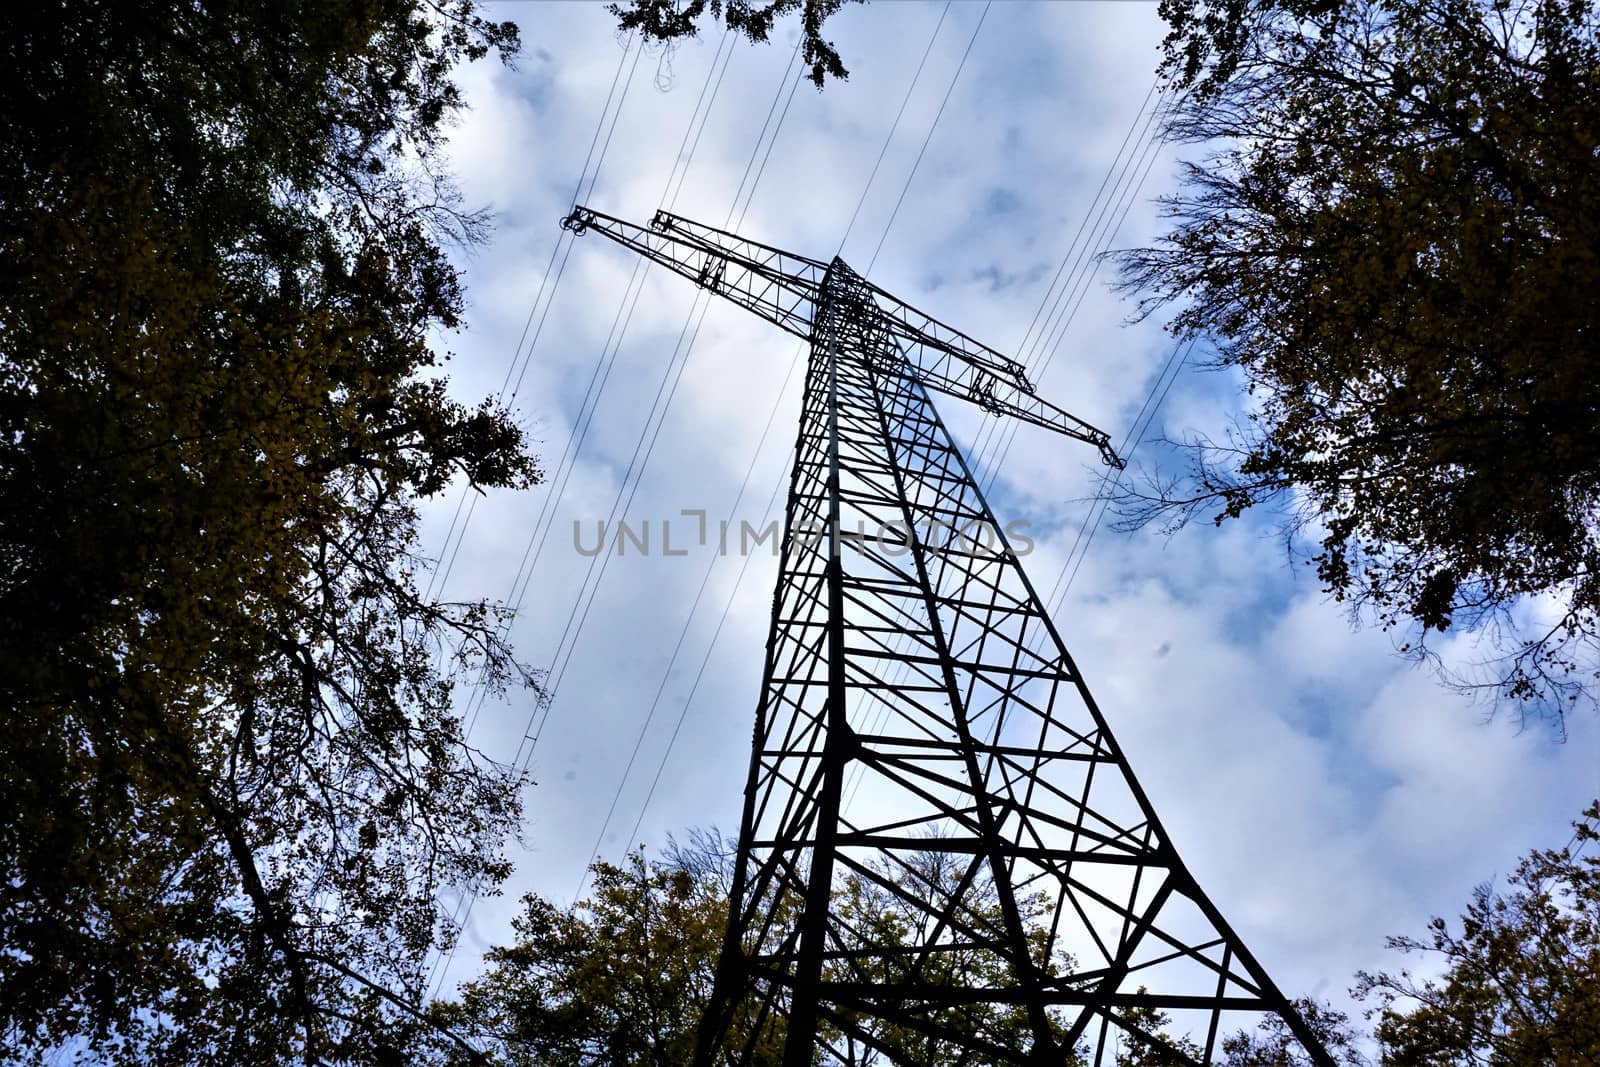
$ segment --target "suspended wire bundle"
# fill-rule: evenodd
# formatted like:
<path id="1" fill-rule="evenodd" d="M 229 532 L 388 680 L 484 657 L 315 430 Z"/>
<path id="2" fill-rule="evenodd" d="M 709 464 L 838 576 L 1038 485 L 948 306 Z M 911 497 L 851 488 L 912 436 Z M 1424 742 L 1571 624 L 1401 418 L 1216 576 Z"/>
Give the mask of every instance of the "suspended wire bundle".
<path id="1" fill-rule="evenodd" d="M 689 688 L 627 840 L 636 840 L 707 668 L 748 570 L 751 556 L 746 555 L 726 597 L 707 648 Z M 594 860 L 598 857 L 609 826 L 676 662 L 717 559 L 713 556 L 683 624 L 648 713 L 637 738 L 580 878 L 574 899 L 580 896 Z M 947 1 L 934 28 L 837 247 L 841 251 L 856 223 L 952 5 Z M 874 261 L 881 250 L 978 36 L 990 6 L 986 4 L 973 30 L 896 201 L 895 209 L 881 231 L 874 253 Z M 783 382 L 766 420 L 769 429 L 805 349 L 803 344 L 796 349 Z M 779 474 L 757 529 L 767 529 L 788 474 Z M 747 484 L 761 451 L 759 443 L 744 477 Z M 733 521 L 745 489 L 742 485 L 727 519 Z"/>
<path id="2" fill-rule="evenodd" d="M 521 607 L 567 486 L 630 323 L 648 268 L 637 264 L 619 305 L 564 451 L 512 583 L 513 618 Z M 531 709 L 510 764 L 518 770 L 528 770 L 606 569 L 608 558 L 604 553 L 591 561 L 544 675 L 543 692 Z M 658 439 L 705 315 L 706 301 L 694 301 L 663 374 L 612 505 L 608 525 L 631 505 Z M 778 88 L 730 207 L 728 225 L 741 223 L 750 206 L 792 101 L 800 75 L 790 76 L 800 51 L 797 46 Z M 736 38 L 725 32 L 726 54 L 719 45 L 720 69 L 714 56 L 700 98 L 683 138 L 663 192 L 663 201 L 671 205 L 680 193 L 727 68 Z M 464 929 L 478 897 L 473 892 L 455 904 L 451 922 Z M 467 718 L 469 732 L 477 722 L 486 694 L 481 684 L 471 696 Z M 437 991 L 454 959 L 455 948 L 429 974 Z M 605 138 L 608 145 L 626 95 L 626 86 Z M 599 162 L 587 183 L 591 193 L 598 176 Z"/>

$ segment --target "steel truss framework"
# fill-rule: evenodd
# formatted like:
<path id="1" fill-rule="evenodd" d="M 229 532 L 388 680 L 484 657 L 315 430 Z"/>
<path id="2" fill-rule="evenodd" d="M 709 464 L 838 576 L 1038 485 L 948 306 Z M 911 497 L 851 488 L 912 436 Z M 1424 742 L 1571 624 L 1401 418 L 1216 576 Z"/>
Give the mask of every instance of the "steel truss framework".
<path id="1" fill-rule="evenodd" d="M 696 1064 L 863 1063 L 873 1053 L 903 1064 L 1113 1064 L 1117 1048 L 1142 1048 L 1166 1062 L 1210 1064 L 1226 1035 L 1276 1014 L 1316 1064 L 1332 1060 L 1182 864 L 929 395 L 953 394 L 1096 445 L 1115 464 L 1105 433 L 1037 399 L 1018 364 L 874 288 L 837 258 L 827 265 L 660 212 L 647 230 L 579 206 L 562 224 L 579 233 L 592 228 L 811 341 L 810 357 L 731 895 L 730 919 L 713 996 L 701 1023 Z"/>

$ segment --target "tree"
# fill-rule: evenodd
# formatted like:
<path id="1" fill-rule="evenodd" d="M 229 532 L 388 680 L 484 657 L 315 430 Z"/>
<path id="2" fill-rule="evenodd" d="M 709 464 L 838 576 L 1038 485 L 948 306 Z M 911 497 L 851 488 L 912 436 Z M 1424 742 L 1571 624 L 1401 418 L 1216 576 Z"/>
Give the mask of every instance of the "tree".
<path id="1" fill-rule="evenodd" d="M 501 844 L 517 823 L 522 777 L 468 750 L 451 703 L 453 669 L 482 667 L 493 685 L 523 677 L 496 634 L 492 605 L 435 603 L 415 587 L 417 502 L 459 476 L 480 487 L 528 485 L 539 473 L 508 413 L 448 398 L 435 334 L 459 325 L 463 294 L 444 245 L 480 235 L 486 218 L 462 210 L 442 170 L 443 127 L 462 102 L 449 74 L 460 62 L 515 48 L 514 29 L 483 21 L 468 0 L 80 4 L 45 0 L 14 10 L 0 52 L 0 447 L 0 1040 L 6 1058 L 29 1062 L 63 1046 L 114 1063 L 393 1063 L 450 1038 L 425 1011 L 426 958 L 455 934 L 436 900 L 442 888 L 490 887 L 507 872 Z"/>
<path id="2" fill-rule="evenodd" d="M 1600 857 L 1593 853 L 1600 836 L 1600 802 L 1588 807 L 1565 848 L 1534 851 L 1521 861 L 1502 892 L 1487 884 L 1477 887 L 1456 931 L 1443 918 L 1431 920 L 1427 938 L 1391 937 L 1390 947 L 1435 958 L 1444 968 L 1438 978 L 1418 978 L 1408 971 L 1359 975 L 1356 993 L 1379 1001 L 1377 1033 L 1385 1063 L 1413 1065 L 1541 1064 L 1568 1065 L 1600 1063 Z"/>
<path id="3" fill-rule="evenodd" d="M 1232 77 L 1246 51 L 1265 25 L 1285 16 L 1297 20 L 1312 20 L 1336 11 L 1346 0 L 1159 0 L 1158 11 L 1169 30 L 1163 42 L 1163 58 L 1159 68 L 1173 85 L 1208 97 Z"/>
<path id="4" fill-rule="evenodd" d="M 1189 438 L 1187 473 L 1156 476 L 1119 494 L 1123 528 L 1207 516 L 1220 523 L 1267 503 L 1287 508 L 1287 527 L 1315 541 L 1309 558 L 1325 588 L 1359 616 L 1405 632 L 1407 653 L 1432 658 L 1429 632 L 1478 631 L 1493 651 L 1481 674 L 1444 672 L 1446 679 L 1528 709 L 1559 709 L 1595 690 L 1600 602 L 1600 389 L 1595 356 L 1600 317 L 1600 226 L 1591 208 L 1600 192 L 1596 149 L 1600 118 L 1600 21 L 1590 0 L 1352 0 L 1338 5 L 1249 5 L 1254 20 L 1242 41 L 1209 42 L 1229 57 L 1202 90 L 1179 97 L 1164 122 L 1168 138 L 1207 148 L 1165 208 L 1174 225 L 1159 245 L 1122 254 L 1124 289 L 1141 294 L 1140 315 L 1171 306 L 1175 334 L 1215 341 L 1217 364 L 1240 372 L 1254 402 L 1226 439 Z"/>
<path id="5" fill-rule="evenodd" d="M 676 849 L 667 861 L 646 861 L 643 848 L 630 853 L 621 866 L 599 861 L 591 866 L 591 896 L 566 910 L 530 892 L 523 898 L 523 912 L 514 919 L 515 942 L 487 953 L 488 972 L 464 987 L 461 1002 L 449 1009 L 449 1017 L 497 1052 L 498 1063 L 560 1067 L 621 1064 L 680 1065 L 690 1062 L 700 1010 L 710 997 L 727 912 L 726 895 L 715 835 L 696 835 L 689 853 Z M 756 1062 L 777 1064 L 782 1050 L 769 1048 Z"/>
<path id="6" fill-rule="evenodd" d="M 497 1063 L 584 1067 L 626 1063 L 678 1067 L 690 1061 L 700 1014 L 710 998 L 726 920 L 732 846 L 713 833 L 695 833 L 684 846 L 672 845 L 663 861 L 647 861 L 641 848 L 621 866 L 595 862 L 591 897 L 565 910 L 530 892 L 514 925 L 516 941 L 488 953 L 489 971 L 465 987 L 461 1001 L 444 1010 L 450 1024 L 493 1050 Z M 841 920 L 879 949 L 915 943 L 927 913 L 861 878 L 847 878 L 836 889 L 834 907 Z M 910 1027 L 873 1022 L 864 1038 L 827 1029 L 825 1035 L 844 1062 L 864 1066 L 889 1062 L 881 1050 L 929 1067 L 973 1062 Z M 914 854 L 891 868 L 895 885 L 910 895 L 951 891 L 963 874 L 943 853 Z M 935 982 L 982 985 L 1002 982 L 1001 965 L 989 952 L 936 953 L 922 973 Z M 1024 1007 L 991 1005 L 968 1009 L 963 1022 L 977 1036 L 1022 1047 L 1029 1027 Z M 782 1060 L 782 1019 L 768 1020 L 756 1034 L 754 1064 L 776 1064 Z M 1002 925 L 999 900 L 992 890 L 969 897 L 976 921 Z M 1026 921 L 1035 925 L 1048 917 L 1042 896 L 1019 900 Z M 734 1018 L 733 1033 L 748 1035 L 758 1022 L 748 1014 Z M 869 980 L 892 981 L 896 976 L 885 973 Z"/>
<path id="7" fill-rule="evenodd" d="M 829 77 L 843 80 L 849 75 L 835 47 L 821 35 L 823 23 L 849 3 L 862 3 L 866 0 L 763 0 L 629 0 L 608 4 L 608 10 L 617 17 L 622 31 L 637 31 L 647 39 L 670 45 L 679 38 L 696 36 L 708 11 L 710 20 L 723 19 L 728 30 L 756 43 L 766 43 L 778 17 L 797 10 L 801 13 L 801 58 L 814 84 L 821 89 Z"/>
<path id="8" fill-rule="evenodd" d="M 1312 1067 L 1312 1060 L 1280 1016 L 1266 1016 L 1253 1033 L 1242 1029 L 1223 1039 L 1220 1067 Z M 1361 1051 L 1361 1039 L 1346 1014 L 1312 998 L 1301 998 L 1293 1002 L 1302 1019 L 1336 1063 L 1349 1067 L 1368 1067 L 1370 1062 Z"/>

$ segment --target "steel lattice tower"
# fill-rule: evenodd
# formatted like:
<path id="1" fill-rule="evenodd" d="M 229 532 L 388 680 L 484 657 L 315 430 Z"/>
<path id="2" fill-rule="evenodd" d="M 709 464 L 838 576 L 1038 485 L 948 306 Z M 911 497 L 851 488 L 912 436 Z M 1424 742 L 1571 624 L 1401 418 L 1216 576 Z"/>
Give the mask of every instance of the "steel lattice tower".
<path id="1" fill-rule="evenodd" d="M 646 229 L 579 206 L 562 223 L 577 235 L 592 229 L 754 311 L 811 344 L 724 945 L 714 992 L 700 1026 L 697 1064 L 854 1063 L 870 1051 L 904 1064 L 1112 1064 L 1115 1049 L 1141 1052 L 1143 1063 L 1212 1063 L 1228 1032 L 1276 1014 L 1314 1063 L 1329 1067 L 1328 1054 L 1194 880 L 1174 849 L 929 395 L 943 392 L 1098 446 L 1105 462 L 1120 465 L 1104 433 L 1036 397 L 1019 364 L 875 288 L 837 258 L 825 264 L 659 211 Z"/>

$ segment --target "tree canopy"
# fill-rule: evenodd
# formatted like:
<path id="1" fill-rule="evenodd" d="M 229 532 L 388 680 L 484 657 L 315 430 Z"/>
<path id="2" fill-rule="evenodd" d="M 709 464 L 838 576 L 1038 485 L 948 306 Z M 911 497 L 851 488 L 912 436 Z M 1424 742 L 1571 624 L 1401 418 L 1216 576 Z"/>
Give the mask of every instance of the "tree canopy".
<path id="1" fill-rule="evenodd" d="M 453 1026 L 489 1047 L 498 1062 L 517 1067 L 627 1063 L 677 1067 L 690 1062 L 701 1012 L 710 998 L 726 921 L 732 848 L 714 833 L 693 833 L 685 845 L 674 844 L 661 861 L 646 861 L 642 849 L 630 854 L 623 865 L 594 863 L 591 896 L 566 910 L 531 892 L 524 898 L 514 943 L 489 952 L 487 973 L 465 987 L 462 1000 L 444 1011 Z M 850 924 L 886 947 L 914 943 L 928 912 L 866 879 L 851 876 L 836 888 L 834 905 Z M 846 1064 L 913 1062 L 931 1067 L 972 1063 L 970 1056 L 907 1026 L 875 1024 L 868 1043 L 824 1026 L 826 1036 Z M 903 866 L 885 863 L 884 872 L 900 892 L 912 896 L 950 890 L 963 873 L 941 853 L 913 854 Z M 1002 965 L 989 952 L 941 952 L 924 973 L 936 983 L 985 985 L 1007 981 Z M 990 1005 L 969 1010 L 964 1021 L 976 1037 L 1019 1045 L 1030 1028 L 1024 1007 L 1016 1005 Z M 756 1064 L 778 1064 L 782 1058 L 782 1019 L 756 1020 L 746 1013 L 733 1019 L 733 1033 L 751 1036 Z M 1036 925 L 1048 914 L 1043 896 L 1020 899 L 1025 921 Z M 998 895 L 991 892 L 976 908 L 998 926 L 1002 920 Z"/>
<path id="2" fill-rule="evenodd" d="M 607 6 L 624 31 L 637 31 L 647 39 L 670 45 L 679 38 L 696 36 L 704 22 L 722 21 L 727 29 L 755 43 L 766 43 L 777 20 L 788 13 L 799 11 L 801 31 L 800 46 L 801 58 L 811 80 L 820 90 L 829 78 L 844 80 L 849 74 L 833 44 L 822 35 L 823 24 L 849 3 L 863 3 L 867 0 L 686 0 L 620 0 Z"/>
<path id="3" fill-rule="evenodd" d="M 448 399 L 438 334 L 459 325 L 463 294 L 446 245 L 478 236 L 487 219 L 461 208 L 443 171 L 444 126 L 462 102 L 450 74 L 460 63 L 516 48 L 514 29 L 483 20 L 469 1 L 385 0 L 95 4 L 45 0 L 13 10 L 0 50 L 0 406 L 0 988 L 0 1056 L 29 1062 L 62 1047 L 115 1063 L 388 1063 L 444 1036 L 424 1012 L 427 957 L 454 935 L 436 900 L 442 887 L 490 886 L 507 872 L 500 845 L 516 825 L 521 777 L 470 752 L 451 706 L 451 664 L 483 668 L 494 685 L 523 677 L 496 636 L 492 605 L 435 603 L 417 592 L 416 503 L 459 475 L 480 487 L 529 485 L 539 472 L 507 412 Z"/>
<path id="4" fill-rule="evenodd" d="M 573 908 L 562 908 L 536 894 L 527 894 L 513 923 L 515 941 L 487 953 L 487 972 L 464 987 L 460 1002 L 445 1010 L 455 1025 L 493 1053 L 498 1062 L 517 1067 L 617 1064 L 679 1065 L 690 1062 L 699 1014 L 710 997 L 727 914 L 727 896 L 715 836 L 701 836 L 690 851 L 677 850 L 665 861 L 647 861 L 641 849 L 630 854 L 620 866 L 601 861 L 592 865 L 589 896 Z M 781 1045 L 758 1049 L 757 1063 L 776 1064 L 781 1058 Z"/>
<path id="5" fill-rule="evenodd" d="M 1595 357 L 1600 315 L 1600 229 L 1591 206 L 1600 194 L 1600 18 L 1590 0 L 1351 0 L 1337 5 L 1257 6 L 1248 36 L 1225 45 L 1226 63 L 1203 68 L 1203 90 L 1180 96 L 1164 122 L 1168 138 L 1205 148 L 1165 207 L 1173 226 L 1158 246 L 1123 254 L 1124 288 L 1141 296 L 1141 314 L 1170 308 L 1178 335 L 1213 340 L 1219 364 L 1239 371 L 1252 398 L 1249 414 L 1225 439 L 1189 438 L 1189 471 L 1131 488 L 1121 499 L 1124 526 L 1205 516 L 1222 523 L 1266 502 L 1287 506 L 1290 525 L 1316 543 L 1310 559 L 1326 589 L 1364 616 L 1406 633 L 1405 650 L 1428 657 L 1428 632 L 1475 630 L 1489 637 L 1485 671 L 1447 676 L 1525 707 L 1559 708 L 1595 691 L 1600 580 L 1600 383 Z"/>
<path id="6" fill-rule="evenodd" d="M 1378 1001 L 1377 1036 L 1385 1063 L 1434 1065 L 1438 1067 L 1528 1064 L 1574 1065 L 1600 1063 L 1600 854 L 1600 804 L 1596 802 L 1575 825 L 1573 838 L 1562 848 L 1533 850 L 1520 862 L 1502 892 L 1487 883 L 1476 888 L 1457 928 L 1440 918 L 1432 919 L 1426 937 L 1393 937 L 1389 946 L 1427 958 L 1437 977 L 1419 977 L 1409 971 L 1360 975 L 1356 993 Z"/>

